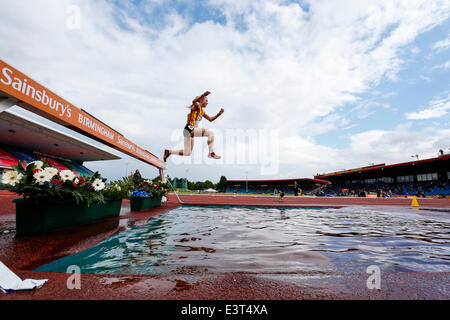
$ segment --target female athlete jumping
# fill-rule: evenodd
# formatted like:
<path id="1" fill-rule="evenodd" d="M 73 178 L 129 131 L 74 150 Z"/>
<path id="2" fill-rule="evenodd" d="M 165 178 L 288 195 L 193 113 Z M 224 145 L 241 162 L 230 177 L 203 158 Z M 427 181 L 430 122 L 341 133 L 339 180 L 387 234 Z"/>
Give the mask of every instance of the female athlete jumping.
<path id="1" fill-rule="evenodd" d="M 184 150 L 164 150 L 164 161 L 166 162 L 168 157 L 173 154 L 183 156 L 190 156 L 192 152 L 194 144 L 194 137 L 208 137 L 208 143 L 209 151 L 208 158 L 220 159 L 221 157 L 215 154 L 213 150 L 214 138 L 214 133 L 210 130 L 203 128 L 198 128 L 198 124 L 203 117 L 211 122 L 217 119 L 224 111 L 223 107 L 218 114 L 213 117 L 208 116 L 203 109 L 208 105 L 208 100 L 207 96 L 211 93 L 207 91 L 194 99 L 190 108 L 190 112 L 188 115 L 187 123 L 183 131 L 184 139 Z"/>

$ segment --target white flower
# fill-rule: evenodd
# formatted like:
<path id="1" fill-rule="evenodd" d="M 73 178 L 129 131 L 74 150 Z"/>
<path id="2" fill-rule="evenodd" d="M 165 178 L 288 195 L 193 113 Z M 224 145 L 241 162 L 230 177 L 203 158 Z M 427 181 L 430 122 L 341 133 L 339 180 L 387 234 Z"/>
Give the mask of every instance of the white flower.
<path id="1" fill-rule="evenodd" d="M 19 183 L 23 176 L 23 175 L 19 173 L 16 171 L 9 171 L 2 174 L 2 183 L 5 184 L 9 185 L 14 186 L 18 183 Z"/>
<path id="2" fill-rule="evenodd" d="M 76 176 L 72 171 L 68 170 L 62 170 L 60 173 L 61 180 L 64 182 L 67 181 L 73 181 Z"/>
<path id="3" fill-rule="evenodd" d="M 115 184 L 115 188 L 119 191 L 121 191 L 121 187 L 119 185 Z"/>
<path id="4" fill-rule="evenodd" d="M 79 179 L 77 177 L 74 181 L 75 184 L 78 184 L 79 183 Z"/>
<path id="5" fill-rule="evenodd" d="M 39 161 L 35 161 L 28 164 L 27 167 L 33 164 L 34 164 L 37 169 L 41 169 L 44 164 L 43 162 L 38 160 Z"/>
<path id="6" fill-rule="evenodd" d="M 58 172 L 58 169 L 57 169 L 53 167 L 48 167 L 44 169 L 45 174 L 46 173 L 53 178 Z"/>
<path id="7" fill-rule="evenodd" d="M 39 171 L 41 172 L 36 172 L 33 176 L 35 179 L 37 184 L 42 185 L 47 182 L 50 182 L 52 178 L 52 176 L 46 172 L 44 171 Z"/>
<path id="8" fill-rule="evenodd" d="M 95 191 L 100 191 L 104 189 L 105 187 L 105 185 L 100 179 L 96 179 L 92 184 L 93 187 Z"/>

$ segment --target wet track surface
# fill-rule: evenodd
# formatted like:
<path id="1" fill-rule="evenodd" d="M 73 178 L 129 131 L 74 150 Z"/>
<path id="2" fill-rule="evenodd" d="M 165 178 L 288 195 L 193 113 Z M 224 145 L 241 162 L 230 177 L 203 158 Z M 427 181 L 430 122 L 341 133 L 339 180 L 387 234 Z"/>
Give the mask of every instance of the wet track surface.
<path id="1" fill-rule="evenodd" d="M 300 256 L 305 263 L 298 268 L 299 253 L 275 259 L 279 253 L 265 249 L 258 253 L 260 268 L 249 271 L 219 273 L 213 266 L 206 271 L 201 269 L 178 268 L 175 272 L 155 274 L 82 274 L 82 290 L 68 290 L 67 285 L 68 273 L 30 271 L 38 267 L 89 249 L 103 241 L 148 223 L 153 219 L 160 218 L 179 207 L 177 199 L 171 194 L 168 203 L 159 208 L 137 213 L 130 212 L 129 201 L 124 201 L 120 217 L 101 221 L 84 226 L 66 229 L 43 236 L 16 238 L 15 233 L 15 220 L 14 207 L 11 203 L 13 195 L 0 193 L 0 260 L 23 279 L 50 279 L 41 289 L 0 296 L 0 300 L 31 299 L 123 299 L 127 300 L 148 299 L 291 299 L 450 299 L 449 287 L 450 273 L 442 271 L 436 272 L 399 271 L 394 268 L 398 262 L 387 254 L 374 264 L 382 266 L 381 281 L 381 290 L 368 290 L 366 283 L 369 274 L 359 269 L 367 264 L 362 256 L 360 266 L 340 270 L 339 266 L 349 265 L 339 249 L 338 255 L 343 259 L 338 261 L 333 258 L 335 249 L 328 247 L 329 252 L 309 250 L 312 254 Z M 438 200 L 419 201 L 421 208 L 430 210 L 412 210 L 407 200 L 385 201 L 381 199 L 322 199 L 306 198 L 292 199 L 288 197 L 286 203 L 298 206 L 308 204 L 327 206 L 352 205 L 377 206 L 384 206 L 379 210 L 389 215 L 391 211 L 399 215 L 406 215 L 413 220 L 406 226 L 408 230 L 389 228 L 383 231 L 386 235 L 391 234 L 395 241 L 417 241 L 418 246 L 405 243 L 403 252 L 417 252 L 412 256 L 402 259 L 419 259 L 419 266 L 427 251 L 419 248 L 434 245 L 440 246 L 444 244 L 425 241 L 423 237 L 430 237 L 437 241 L 446 234 L 439 231 L 421 233 L 422 227 L 418 222 L 444 223 L 446 228 L 450 200 Z M 215 204 L 267 205 L 274 204 L 273 198 L 246 197 L 192 196 L 182 196 L 183 201 L 196 205 Z M 221 253 L 221 246 L 203 245 L 200 241 L 211 241 L 207 236 L 200 237 L 195 233 L 182 236 L 174 236 L 173 241 L 179 245 L 178 250 L 205 257 Z M 343 236 L 324 234 L 314 235 L 322 241 L 329 239 L 334 242 L 354 240 L 358 237 L 376 236 L 376 228 L 369 234 L 356 230 L 350 230 L 343 218 Z M 233 234 L 242 242 L 255 242 L 262 246 L 265 240 L 275 238 L 267 228 L 254 228 L 251 237 L 243 241 L 244 234 Z M 265 268 L 279 264 L 281 259 L 297 262 L 296 272 L 273 273 Z M 286 222 L 291 227 L 295 226 L 295 220 L 282 218 L 279 208 L 273 214 L 272 221 L 281 225 Z M 309 267 L 321 269 L 327 264 L 335 267 L 327 273 L 308 271 Z M 221 231 L 222 242 L 231 246 L 234 240 L 232 236 Z M 352 262 L 363 251 L 348 250 Z M 232 259 L 228 270 L 238 267 L 244 270 L 247 266 L 237 265 Z M 442 263 L 435 264 L 429 263 L 427 268 L 441 268 Z M 342 243 L 338 245 L 351 248 L 349 244 Z M 348 232 L 361 234 L 351 234 L 347 237 Z M 440 212 L 432 208 L 441 208 Z M 382 241 L 375 241 L 380 246 Z M 368 260 L 374 261 L 369 255 Z"/>

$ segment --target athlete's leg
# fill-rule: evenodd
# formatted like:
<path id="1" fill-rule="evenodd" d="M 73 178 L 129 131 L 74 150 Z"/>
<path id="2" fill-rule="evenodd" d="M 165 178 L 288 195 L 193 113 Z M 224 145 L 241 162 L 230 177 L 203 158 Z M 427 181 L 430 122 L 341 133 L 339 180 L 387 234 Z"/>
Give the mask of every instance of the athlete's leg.
<path id="1" fill-rule="evenodd" d="M 178 155 L 185 156 L 190 156 L 192 152 L 193 144 L 193 140 L 195 140 L 191 137 L 185 137 L 184 140 L 184 150 L 180 150 L 178 151 Z"/>
<path id="2" fill-rule="evenodd" d="M 197 128 L 199 127 L 195 128 L 194 128 L 193 132 L 191 134 L 192 137 L 201 137 L 203 136 L 203 132 L 207 129 L 201 128 Z"/>
<path id="3" fill-rule="evenodd" d="M 213 153 L 214 151 L 214 132 L 210 130 L 206 129 L 203 129 L 202 132 L 202 136 L 206 136 L 208 138 L 207 142 L 208 142 L 209 153 Z"/>
<path id="4" fill-rule="evenodd" d="M 210 130 L 206 129 L 202 129 L 202 136 L 206 136 L 208 138 L 208 142 L 209 152 L 208 157 L 218 159 L 222 158 L 214 153 L 214 132 Z"/>
<path id="5" fill-rule="evenodd" d="M 182 150 L 166 150 L 164 158 L 166 159 L 169 157 L 167 156 L 166 158 L 167 153 L 169 155 L 173 154 L 183 156 L 189 156 L 191 155 L 194 144 L 194 138 L 193 138 L 189 136 L 185 136 L 184 139 L 184 149 Z"/>

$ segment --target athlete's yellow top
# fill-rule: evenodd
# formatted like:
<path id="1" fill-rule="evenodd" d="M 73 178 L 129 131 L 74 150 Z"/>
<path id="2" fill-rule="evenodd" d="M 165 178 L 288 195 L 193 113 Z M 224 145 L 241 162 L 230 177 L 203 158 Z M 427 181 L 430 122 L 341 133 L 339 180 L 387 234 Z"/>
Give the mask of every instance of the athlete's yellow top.
<path id="1" fill-rule="evenodd" d="M 197 110 L 194 110 L 192 106 L 190 113 L 188 115 L 188 120 L 187 124 L 197 127 L 199 122 L 202 118 L 204 113 L 205 113 L 203 109 L 199 106 Z"/>

